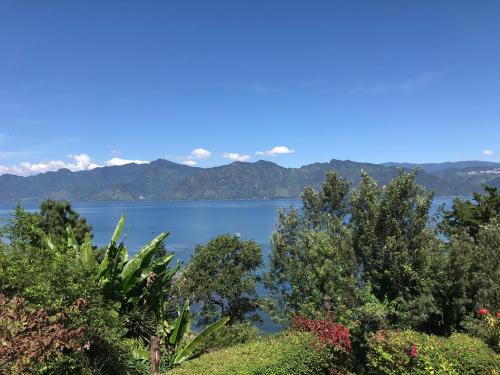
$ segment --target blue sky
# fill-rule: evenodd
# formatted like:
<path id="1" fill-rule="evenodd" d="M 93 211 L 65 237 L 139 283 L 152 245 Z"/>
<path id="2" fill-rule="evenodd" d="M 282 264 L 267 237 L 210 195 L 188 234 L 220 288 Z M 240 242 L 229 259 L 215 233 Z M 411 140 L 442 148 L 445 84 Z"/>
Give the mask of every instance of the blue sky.
<path id="1" fill-rule="evenodd" d="M 77 170 L 129 160 L 147 161 L 163 158 L 205 167 L 223 164 L 235 159 L 248 160 L 268 159 L 289 167 L 335 158 L 374 162 L 396 161 L 431 162 L 480 159 L 500 162 L 500 1 L 487 1 L 266 1 L 7 1 L 0 3 L 0 173 L 28 174 L 64 166 Z"/>

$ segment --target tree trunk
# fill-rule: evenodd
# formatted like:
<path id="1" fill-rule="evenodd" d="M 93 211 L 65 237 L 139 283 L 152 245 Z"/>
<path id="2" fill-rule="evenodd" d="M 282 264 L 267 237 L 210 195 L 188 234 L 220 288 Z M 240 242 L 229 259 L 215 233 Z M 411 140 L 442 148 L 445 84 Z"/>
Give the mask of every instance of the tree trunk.
<path id="1" fill-rule="evenodd" d="M 160 337 L 156 336 L 151 336 L 150 348 L 151 370 L 151 374 L 154 375 L 158 375 L 159 373 L 160 351 L 160 341 L 161 341 Z"/>

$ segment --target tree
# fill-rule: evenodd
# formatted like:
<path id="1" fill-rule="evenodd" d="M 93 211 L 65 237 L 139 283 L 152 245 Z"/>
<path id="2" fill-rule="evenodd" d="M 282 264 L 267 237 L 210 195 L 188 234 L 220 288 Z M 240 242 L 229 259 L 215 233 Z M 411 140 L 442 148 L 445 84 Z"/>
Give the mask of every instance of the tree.
<path id="1" fill-rule="evenodd" d="M 452 236 L 446 248 L 448 253 L 445 269 L 445 295 L 444 306 L 445 328 L 447 332 L 458 329 L 462 329 L 466 320 L 474 316 L 480 309 L 486 308 L 496 312 L 500 299 L 500 224 L 496 219 L 492 219 L 489 223 L 480 225 L 475 239 L 464 231 Z"/>
<path id="2" fill-rule="evenodd" d="M 379 188 L 376 182 L 363 172 L 359 188 L 352 195 L 352 218 L 350 224 L 353 230 L 353 243 L 363 282 L 370 283 L 376 298 L 381 301 L 387 300 L 391 306 L 392 323 L 404 326 L 417 326 L 427 321 L 431 315 L 438 313 L 433 291 L 436 284 L 435 277 L 441 265 L 439 241 L 428 226 L 429 218 L 429 209 L 434 195 L 415 183 L 416 173 L 407 173 L 400 171 L 399 175 L 385 187 Z"/>
<path id="3" fill-rule="evenodd" d="M 349 229 L 345 224 L 348 204 L 347 197 L 350 185 L 336 173 L 328 172 L 320 192 L 307 187 L 302 194 L 303 208 L 302 213 L 292 207 L 288 212 L 280 209 L 277 229 L 273 234 L 269 269 L 265 276 L 265 283 L 273 298 L 269 307 L 272 317 L 279 321 L 287 323 L 294 315 L 301 314 L 315 317 L 323 312 L 323 298 L 330 298 L 333 313 L 338 314 L 355 304 L 356 294 L 355 288 L 356 282 L 355 274 L 356 266 Z"/>
<path id="4" fill-rule="evenodd" d="M 475 238 L 480 230 L 480 226 L 489 223 L 492 219 L 500 217 L 500 195 L 496 187 L 485 186 L 486 194 L 474 192 L 472 201 L 468 200 L 464 201 L 458 198 L 455 199 L 451 210 L 447 211 L 443 210 L 443 219 L 440 227 L 446 235 L 451 235 L 456 234 L 463 229 L 471 236 Z"/>
<path id="5" fill-rule="evenodd" d="M 238 235 L 225 234 L 212 239 L 205 245 L 197 246 L 188 265 L 182 274 L 181 285 L 181 295 L 203 305 L 199 314 L 199 321 L 204 324 L 211 323 L 224 316 L 230 316 L 230 324 L 250 319 L 259 321 L 259 317 L 255 313 L 259 305 L 256 289 L 257 283 L 259 279 L 256 271 L 262 264 L 262 251 L 260 246 L 253 241 L 243 241 Z"/>
<path id="6" fill-rule="evenodd" d="M 85 218 L 81 217 L 77 212 L 72 209 L 71 204 L 67 201 L 59 201 L 51 199 L 48 199 L 40 204 L 40 221 L 39 226 L 45 233 L 56 239 L 66 239 L 66 229 L 69 225 L 73 231 L 78 244 L 82 244 L 85 240 L 86 235 L 89 234 L 92 238 L 92 227 L 87 223 Z"/>

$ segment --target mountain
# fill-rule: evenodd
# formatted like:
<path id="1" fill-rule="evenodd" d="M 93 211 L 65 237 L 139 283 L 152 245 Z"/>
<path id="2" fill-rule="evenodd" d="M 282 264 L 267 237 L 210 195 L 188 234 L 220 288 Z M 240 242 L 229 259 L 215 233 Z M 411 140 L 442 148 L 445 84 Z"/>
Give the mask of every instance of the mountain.
<path id="1" fill-rule="evenodd" d="M 305 186 L 319 188 L 327 171 L 333 170 L 338 172 L 355 186 L 359 183 L 361 169 L 378 180 L 380 184 L 386 184 L 397 175 L 399 168 L 410 169 L 420 168 L 417 177 L 418 182 L 439 195 L 464 195 L 481 190 L 481 184 L 489 184 L 500 187 L 500 163 L 465 161 L 467 162 L 421 164 L 399 163 L 374 164 L 350 161 L 332 160 L 327 163 L 316 163 L 296 168 L 286 168 L 271 162 L 261 160 L 254 163 L 244 162 L 235 162 L 228 165 L 209 168 L 201 168 L 191 167 L 160 159 L 147 164 L 129 164 L 121 166 L 101 167 L 86 171 L 72 172 L 66 169 L 26 177 L 22 177 L 8 174 L 0 176 L 0 202 L 39 201 L 48 197 L 81 201 L 126 200 L 247 199 L 295 198 L 299 196 Z"/>
<path id="2" fill-rule="evenodd" d="M 417 164 L 415 163 L 399 163 L 393 162 L 383 163 L 384 166 L 401 167 L 409 169 L 413 169 L 420 168 L 425 171 L 431 173 L 442 172 L 448 170 L 460 170 L 470 168 L 474 169 L 481 168 L 500 168 L 500 163 L 487 161 L 458 161 L 456 162 L 428 163 Z"/>

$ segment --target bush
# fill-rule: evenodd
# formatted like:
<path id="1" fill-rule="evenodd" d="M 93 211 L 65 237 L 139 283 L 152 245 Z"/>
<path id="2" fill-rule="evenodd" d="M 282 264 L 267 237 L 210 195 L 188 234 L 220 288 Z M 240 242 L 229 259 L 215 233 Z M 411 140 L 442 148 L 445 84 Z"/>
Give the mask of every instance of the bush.
<path id="1" fill-rule="evenodd" d="M 237 323 L 232 325 L 230 324 L 222 327 L 208 338 L 203 345 L 203 350 L 208 351 L 217 350 L 236 345 L 246 343 L 257 340 L 261 337 L 261 332 L 257 327 L 249 323 Z"/>
<path id="2" fill-rule="evenodd" d="M 167 373 L 169 375 L 189 375 L 193 374 L 228 375 L 238 374 L 245 375 L 309 375 L 330 374 L 331 365 L 329 353 L 315 336 L 309 333 L 301 332 L 286 332 L 259 340 L 206 354 L 196 359 L 189 361 Z"/>
<path id="3" fill-rule="evenodd" d="M 500 358 L 482 341 L 464 334 L 454 334 L 446 338 L 409 331 L 379 331 L 371 336 L 368 343 L 369 349 L 367 359 L 367 365 L 370 373 L 377 374 L 460 374 L 497 374 L 500 370 Z"/>

